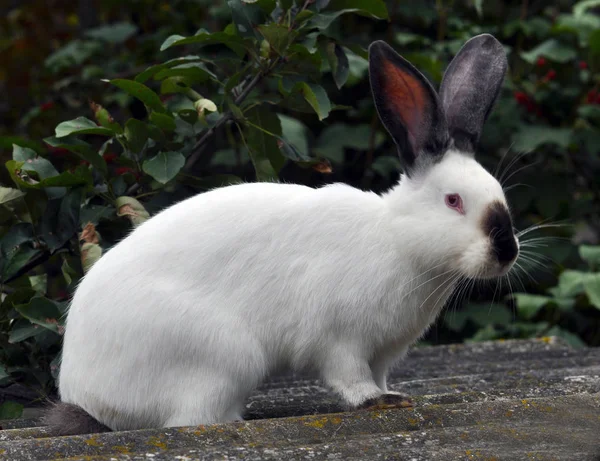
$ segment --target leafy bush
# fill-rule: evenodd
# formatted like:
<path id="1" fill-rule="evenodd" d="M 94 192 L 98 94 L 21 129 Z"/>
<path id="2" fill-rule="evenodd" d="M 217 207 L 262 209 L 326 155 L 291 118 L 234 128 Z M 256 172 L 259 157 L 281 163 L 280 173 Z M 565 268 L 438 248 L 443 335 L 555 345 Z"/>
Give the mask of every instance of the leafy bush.
<path id="1" fill-rule="evenodd" d="M 0 128 L 0 154 L 6 165 L 0 190 L 0 278 L 2 297 L 0 316 L 0 383 L 18 382 L 51 393 L 67 304 L 79 280 L 98 258 L 133 227 L 168 205 L 211 188 L 243 181 L 279 180 L 315 185 L 337 181 L 380 192 L 396 182 L 400 166 L 391 141 L 379 124 L 369 91 L 366 48 L 374 39 L 385 39 L 439 85 L 444 67 L 468 37 L 490 31 L 505 44 L 511 66 L 500 99 L 484 131 L 479 159 L 491 170 L 498 168 L 515 216 L 515 225 L 523 231 L 523 256 L 514 277 L 497 286 L 478 285 L 468 299 L 463 289 L 427 339 L 433 342 L 558 335 L 575 344 L 600 345 L 598 246 L 600 231 L 600 95 L 600 20 L 597 1 L 560 2 L 553 6 L 516 1 L 448 1 L 407 2 L 372 0 L 231 0 L 224 2 L 177 0 L 148 9 L 145 1 L 120 5 L 102 0 L 96 21 L 77 16 L 70 6 L 48 18 L 63 18 L 45 28 L 56 35 L 32 48 L 29 22 L 42 19 L 40 0 L 7 16 L 11 54 L 7 59 L 8 77 L 0 75 L 0 86 L 15 88 L 8 94 L 7 126 Z M 547 228 L 536 224 L 558 220 L 570 227 Z M 32 63 L 18 85 L 23 60 Z"/>

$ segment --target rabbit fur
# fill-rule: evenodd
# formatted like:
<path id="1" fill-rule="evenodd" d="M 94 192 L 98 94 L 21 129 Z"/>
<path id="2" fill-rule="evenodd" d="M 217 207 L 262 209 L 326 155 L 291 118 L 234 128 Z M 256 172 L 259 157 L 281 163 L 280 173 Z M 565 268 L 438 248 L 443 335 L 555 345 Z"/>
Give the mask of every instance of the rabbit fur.
<path id="1" fill-rule="evenodd" d="M 315 371 L 350 409 L 387 393 L 386 372 L 430 328 L 460 277 L 485 278 L 506 275 L 519 251 L 501 184 L 476 161 L 473 154 L 484 122 L 497 96 L 507 66 L 502 45 L 487 33 L 469 40 L 448 68 L 439 96 L 421 74 L 381 41 L 370 46 L 370 75 L 377 111 L 398 147 L 405 171 L 398 185 L 381 196 L 338 183 L 315 189 L 293 184 L 251 183 L 216 189 L 174 204 L 144 223 L 99 259 L 78 286 L 68 313 L 59 380 L 60 397 L 63 403 L 82 408 L 92 418 L 114 431 L 214 423 L 243 419 L 245 398 L 270 374 L 286 368 Z"/>

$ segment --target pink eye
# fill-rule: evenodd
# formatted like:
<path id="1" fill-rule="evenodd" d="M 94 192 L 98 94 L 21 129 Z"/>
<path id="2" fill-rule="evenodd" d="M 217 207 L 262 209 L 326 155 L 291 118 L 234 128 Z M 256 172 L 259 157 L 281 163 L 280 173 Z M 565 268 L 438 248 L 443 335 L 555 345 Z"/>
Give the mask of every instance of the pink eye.
<path id="1" fill-rule="evenodd" d="M 455 210 L 462 214 L 464 214 L 463 204 L 462 199 L 459 194 L 447 194 L 445 198 L 446 205 L 450 208 Z"/>

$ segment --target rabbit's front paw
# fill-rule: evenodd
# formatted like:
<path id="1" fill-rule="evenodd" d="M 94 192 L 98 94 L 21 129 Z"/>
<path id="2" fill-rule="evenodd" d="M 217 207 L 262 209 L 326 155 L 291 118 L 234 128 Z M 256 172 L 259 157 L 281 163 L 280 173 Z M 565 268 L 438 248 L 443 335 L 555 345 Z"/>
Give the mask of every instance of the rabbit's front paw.
<path id="1" fill-rule="evenodd" d="M 381 409 L 404 408 L 409 408 L 415 406 L 408 396 L 394 392 L 389 392 L 376 397 L 368 399 L 359 406 L 358 409 Z"/>

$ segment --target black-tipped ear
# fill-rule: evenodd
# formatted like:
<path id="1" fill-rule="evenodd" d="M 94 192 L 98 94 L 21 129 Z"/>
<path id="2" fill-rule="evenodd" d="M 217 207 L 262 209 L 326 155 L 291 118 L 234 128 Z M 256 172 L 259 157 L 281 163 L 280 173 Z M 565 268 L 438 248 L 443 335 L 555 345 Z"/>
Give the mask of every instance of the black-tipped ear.
<path id="1" fill-rule="evenodd" d="M 440 94 L 450 134 L 457 148 L 474 153 L 485 122 L 498 96 L 507 68 L 507 60 L 505 52 L 499 41 L 489 34 L 482 34 L 468 40 L 451 62 L 443 78 L 440 90 Z"/>
<path id="2" fill-rule="evenodd" d="M 424 76 L 413 66 L 399 55 L 383 41 L 376 41 L 369 46 L 369 70 L 371 87 L 376 107 L 381 121 L 396 143 L 407 174 L 414 168 L 417 159 L 425 156 L 436 157 L 443 155 L 446 149 L 449 137 L 444 114 L 436 92 Z"/>

